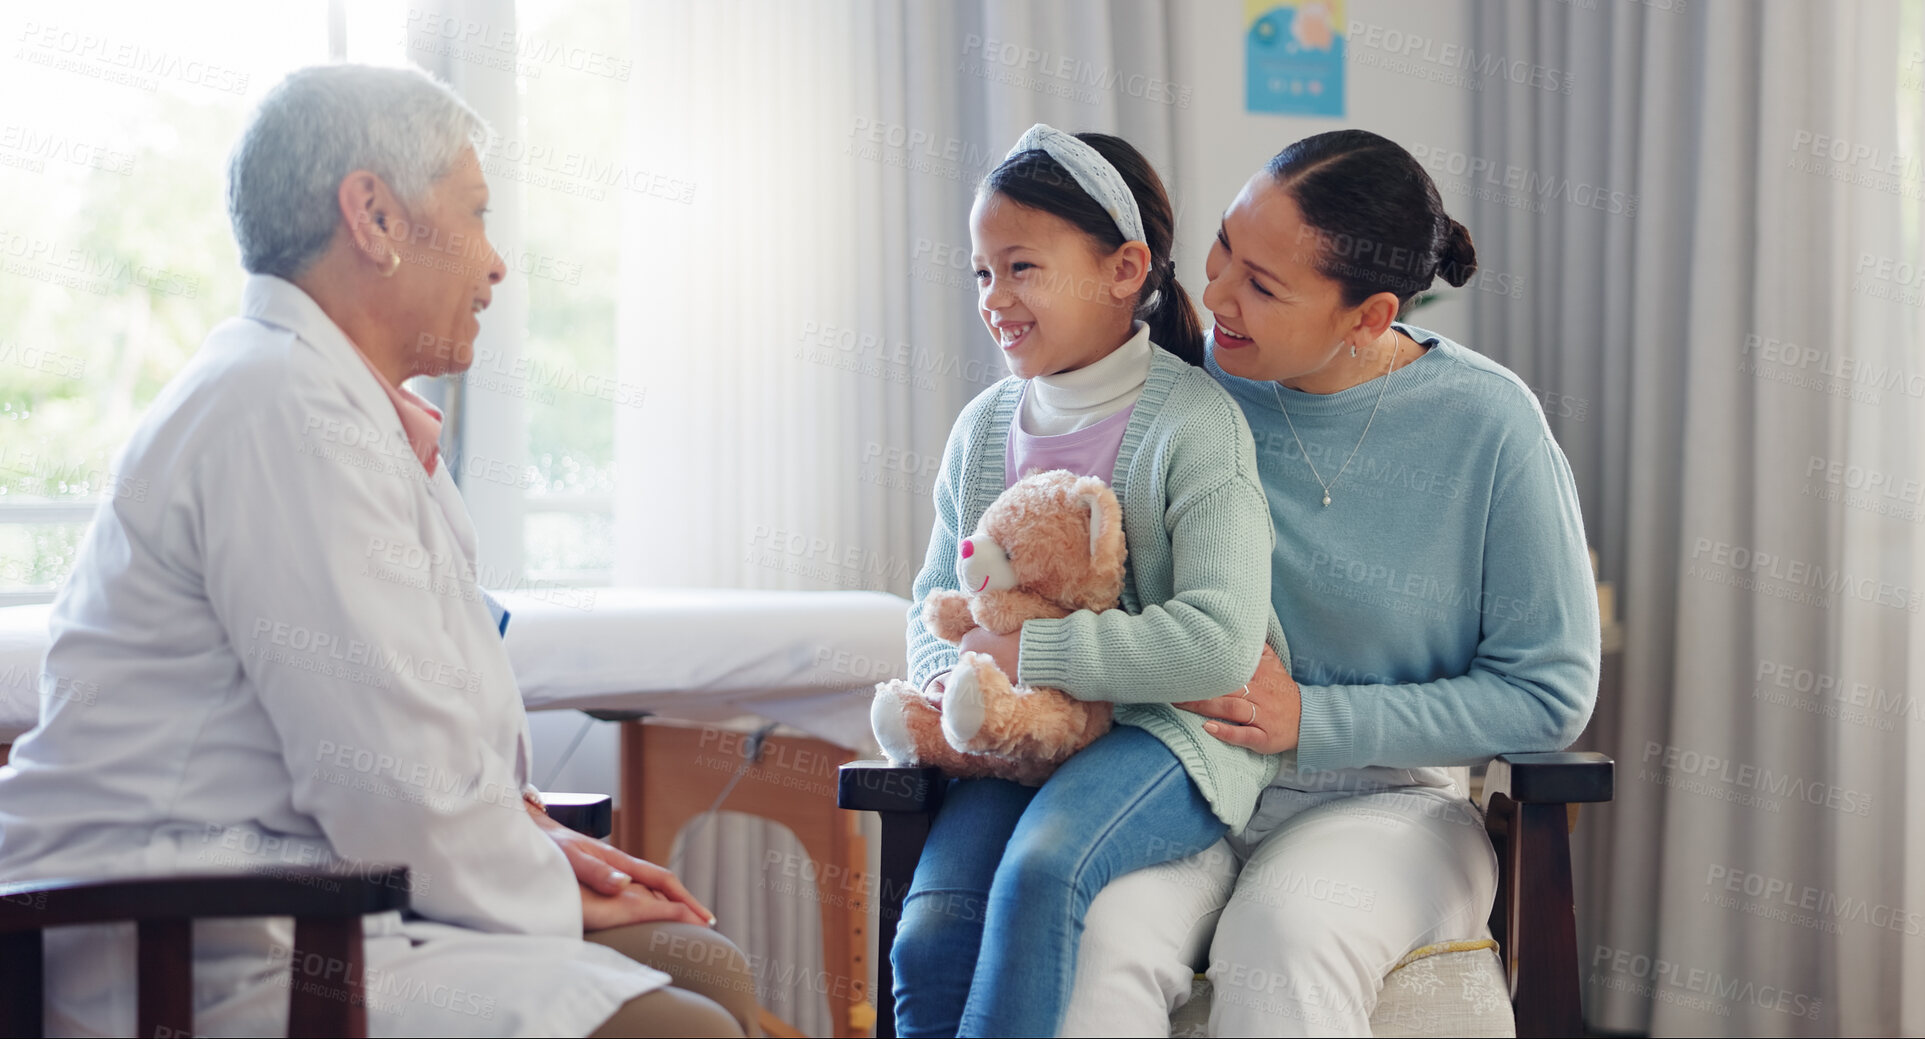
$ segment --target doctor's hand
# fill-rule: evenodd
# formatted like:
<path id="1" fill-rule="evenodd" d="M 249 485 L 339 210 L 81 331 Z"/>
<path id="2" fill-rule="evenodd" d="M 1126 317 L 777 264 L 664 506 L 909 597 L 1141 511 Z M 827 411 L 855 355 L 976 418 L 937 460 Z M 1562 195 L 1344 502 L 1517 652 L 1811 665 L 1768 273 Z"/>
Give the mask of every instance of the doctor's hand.
<path id="1" fill-rule="evenodd" d="M 999 635 L 979 626 L 966 632 L 959 644 L 959 651 L 982 653 L 991 656 L 1013 685 L 1018 682 L 1017 675 L 1021 637 L 1021 628 L 1007 635 Z"/>
<path id="2" fill-rule="evenodd" d="M 657 900 L 688 910 L 688 916 L 666 915 L 649 916 L 642 919 L 681 919 L 687 922 L 713 926 L 714 915 L 689 893 L 671 871 L 630 855 L 604 842 L 568 829 L 530 805 L 529 813 L 546 835 L 560 847 L 572 867 L 583 890 L 585 922 L 588 918 L 590 895 L 618 903 L 638 889 L 655 899 L 643 899 L 643 904 Z"/>
<path id="3" fill-rule="evenodd" d="M 1177 703 L 1173 706 L 1213 719 L 1205 723 L 1205 731 L 1225 742 L 1264 754 L 1274 753 L 1296 749 L 1299 740 L 1302 704 L 1300 689 L 1271 647 L 1265 645 L 1256 671 L 1246 688 L 1229 695 L 1206 700 Z"/>
<path id="4" fill-rule="evenodd" d="M 579 888 L 582 905 L 583 928 L 585 932 L 651 922 L 680 922 L 703 926 L 713 926 L 712 919 L 704 912 L 699 914 L 687 904 L 639 883 L 630 883 L 617 895 L 604 895 L 582 884 Z"/>

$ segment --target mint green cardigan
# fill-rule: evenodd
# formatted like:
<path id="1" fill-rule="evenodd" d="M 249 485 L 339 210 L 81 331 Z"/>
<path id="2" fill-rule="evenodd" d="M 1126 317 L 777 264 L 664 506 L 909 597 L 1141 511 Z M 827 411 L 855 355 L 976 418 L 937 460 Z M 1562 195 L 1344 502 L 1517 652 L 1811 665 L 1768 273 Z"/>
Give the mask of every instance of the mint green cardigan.
<path id="1" fill-rule="evenodd" d="M 1125 431 L 1111 484 L 1121 501 L 1128 558 L 1120 609 L 1025 622 L 1022 630 L 1018 679 L 1025 684 L 1059 688 L 1081 699 L 1115 701 L 1117 722 L 1145 729 L 1172 749 L 1220 819 L 1240 833 L 1276 771 L 1281 755 L 1262 755 L 1224 743 L 1203 730 L 1204 718 L 1167 704 L 1235 693 L 1250 679 L 1266 639 L 1288 668 L 1290 652 L 1270 601 L 1271 556 L 1276 538 L 1258 474 L 1253 439 L 1241 409 L 1209 374 L 1156 347 L 1148 378 Z M 921 621 L 921 603 L 931 590 L 958 588 L 955 564 L 959 540 L 974 531 L 983 512 L 1005 488 L 1005 442 L 1021 398 L 1023 381 L 1012 376 L 990 387 L 966 406 L 952 430 L 935 484 L 936 521 L 908 615 L 910 679 L 919 685 L 957 662 L 958 649 L 930 634 Z"/>

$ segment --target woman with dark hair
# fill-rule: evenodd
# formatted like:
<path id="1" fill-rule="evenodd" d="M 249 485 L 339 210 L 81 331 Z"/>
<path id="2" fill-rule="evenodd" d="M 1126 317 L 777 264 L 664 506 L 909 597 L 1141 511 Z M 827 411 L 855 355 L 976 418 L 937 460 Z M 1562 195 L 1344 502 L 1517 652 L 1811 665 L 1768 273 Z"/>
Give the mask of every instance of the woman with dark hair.
<path id="1" fill-rule="evenodd" d="M 1204 717 L 1170 707 L 1171 702 L 1238 691 L 1260 665 L 1281 674 L 1288 651 L 1269 604 L 1271 525 L 1247 425 L 1231 397 L 1202 367 L 1202 334 L 1168 260 L 1173 214 L 1160 180 L 1140 154 L 1118 137 L 1070 134 L 1040 125 L 1031 129 L 985 182 L 969 217 L 981 316 L 1013 373 L 967 405 L 952 430 L 935 491 L 937 518 L 908 619 L 910 677 L 941 693 L 945 735 L 960 750 L 978 733 L 985 709 L 968 652 L 985 654 L 1015 680 L 1116 704 L 1114 728 L 1065 762 L 1039 789 L 988 776 L 952 780 L 915 873 L 893 950 L 900 1035 L 1052 1035 L 1071 992 L 1082 912 L 1097 891 L 1119 874 L 1190 855 L 1243 828 L 1281 757 L 1215 740 Z M 1033 468 L 1100 477 L 1116 491 L 1128 553 L 1119 609 L 1032 620 L 1007 637 L 972 630 L 958 648 L 936 638 L 923 623 L 920 603 L 931 590 L 1014 586 L 1003 548 L 977 527 L 990 503 Z M 873 716 L 881 746 L 902 749 L 901 712 L 884 709 Z M 1092 523 L 1110 529 L 1120 521 L 1092 498 Z"/>
<path id="2" fill-rule="evenodd" d="M 1207 944 L 1214 1035 L 1366 1034 L 1384 976 L 1408 954 L 1438 942 L 1485 937 L 1497 877 L 1495 858 L 1459 768 L 1507 751 L 1560 750 L 1580 734 L 1595 700 L 1600 648 L 1598 612 L 1573 478 L 1531 391 L 1502 365 L 1397 317 L 1436 277 L 1461 286 L 1477 269 L 1469 232 L 1445 213 L 1432 181 L 1405 149 L 1375 134 L 1353 130 L 1314 135 L 1285 149 L 1249 181 L 1226 211 L 1207 262 L 1208 370 L 1241 406 L 1258 444 L 1258 467 L 1277 535 L 1270 586 L 1273 607 L 1298 650 L 1287 674 L 1259 671 L 1244 694 L 1185 704 L 1225 744 L 1285 757 L 1244 832 L 1200 856 L 1131 874 L 1111 885 L 1091 907 L 1066 1034 L 1162 1034 Z"/>

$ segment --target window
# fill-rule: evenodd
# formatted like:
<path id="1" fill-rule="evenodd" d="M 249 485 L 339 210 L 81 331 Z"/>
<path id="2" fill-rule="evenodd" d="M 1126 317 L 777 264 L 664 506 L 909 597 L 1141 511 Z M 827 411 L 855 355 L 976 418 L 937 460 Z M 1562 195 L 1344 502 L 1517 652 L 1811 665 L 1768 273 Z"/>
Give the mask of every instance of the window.
<path id="1" fill-rule="evenodd" d="M 17 201 L 0 228 L 0 603 L 48 602 L 70 570 L 94 508 L 113 487 L 112 461 L 158 390 L 185 364 L 213 326 L 237 312 L 243 278 L 223 205 L 226 158 L 249 110 L 287 71 L 331 57 L 379 63 L 410 61 L 446 76 L 467 64 L 515 70 L 518 109 L 505 120 L 486 110 L 500 138 L 486 161 L 497 192 L 511 182 L 521 194 L 520 234 L 497 242 L 527 304 L 491 316 L 520 357 L 481 356 L 469 377 L 467 422 L 491 422 L 490 401 L 512 394 L 520 450 L 491 463 L 519 473 L 520 509 L 499 509 L 493 525 L 467 485 L 478 525 L 521 542 L 483 583 L 607 583 L 612 569 L 613 428 L 617 408 L 639 406 L 639 394 L 616 383 L 614 344 L 627 87 L 628 5 L 575 0 L 516 3 L 511 23 L 475 31 L 476 12 L 508 4 L 449 4 L 441 16 L 406 0 L 299 0 L 279 5 L 210 0 L 185 19 L 133 0 L 89 0 L 13 24 L 17 49 L 0 60 L 0 96 L 35 99 L 0 118 L 0 192 Z M 456 393 L 442 385 L 423 389 L 444 403 Z"/>
<path id="2" fill-rule="evenodd" d="M 613 564 L 613 433 L 615 408 L 639 405 L 639 396 L 615 382 L 615 294 L 622 195 L 622 146 L 629 64 L 620 54 L 628 34 L 628 5 L 597 0 L 471 0 L 434 7 L 406 0 L 347 0 L 346 58 L 377 63 L 412 62 L 448 80 L 490 122 L 495 138 L 483 159 L 493 192 L 490 238 L 507 263 L 510 283 L 499 289 L 466 377 L 417 388 L 450 411 L 453 469 L 482 537 L 482 584 L 511 590 L 535 584 L 608 584 Z M 505 73 L 513 76 L 513 95 L 470 85 Z"/>
<path id="3" fill-rule="evenodd" d="M 519 168 L 524 191 L 523 249 L 508 257 L 511 276 L 526 279 L 529 302 L 524 357 L 527 363 L 527 457 L 532 470 L 525 515 L 523 563 L 528 580 L 575 584 L 606 584 L 613 569 L 614 410 L 640 405 L 640 395 L 614 381 L 621 194 L 631 186 L 623 179 L 628 63 L 622 55 L 629 37 L 629 5 L 585 0 L 524 0 L 516 5 L 523 111 L 526 140 L 506 138 L 496 158 Z"/>
<path id="4" fill-rule="evenodd" d="M 76 4 L 38 5 L 30 16 L 8 18 L 9 53 L 0 57 L 0 95 L 11 100 L 0 122 L 0 196 L 10 200 L 0 227 L 0 605 L 49 601 L 70 569 L 93 510 L 105 493 L 142 494 L 142 488 L 113 486 L 112 461 L 160 387 L 180 369 L 214 325 L 238 311 L 242 275 L 224 211 L 225 159 L 249 109 L 288 70 L 329 57 L 326 0 L 296 0 L 268 5 L 241 0 L 206 0 L 190 20 L 166 6 L 129 0 L 89 0 Z"/>

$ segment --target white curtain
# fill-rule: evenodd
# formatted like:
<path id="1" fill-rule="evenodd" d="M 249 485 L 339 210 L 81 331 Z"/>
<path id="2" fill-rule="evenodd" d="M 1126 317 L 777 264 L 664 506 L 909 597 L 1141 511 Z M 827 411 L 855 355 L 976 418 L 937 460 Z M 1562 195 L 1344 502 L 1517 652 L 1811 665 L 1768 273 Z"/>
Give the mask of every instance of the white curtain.
<path id="1" fill-rule="evenodd" d="M 636 18 L 627 152 L 631 166 L 665 178 L 675 198 L 635 197 L 624 211 L 620 378 L 647 388 L 644 407 L 621 410 L 617 428 L 617 583 L 813 589 L 864 588 L 906 593 L 921 563 L 933 515 L 930 490 L 948 430 L 966 400 L 1006 373 L 976 314 L 966 218 L 976 184 L 1032 122 L 1124 134 L 1167 173 L 1174 107 L 1130 94 L 1131 82 L 1169 82 L 1163 2 L 936 5 L 866 1 L 804 5 L 732 1 L 649 4 Z"/>
<path id="2" fill-rule="evenodd" d="M 1625 633 L 1621 696 L 1601 704 L 1585 743 L 1618 759 L 1617 802 L 1582 819 L 1576 845 L 1587 1018 L 1593 1028 L 1654 1034 L 1917 1034 L 1925 1030 L 1925 724 L 1925 502 L 1921 502 L 1925 353 L 1920 333 L 1921 27 L 1917 0 L 1819 4 L 1710 2 L 1588 5 L 1484 4 L 1476 9 L 1478 51 L 1567 71 L 1571 93 L 1492 88 L 1478 98 L 1471 157 L 1500 172 L 1466 220 L 1488 265 L 1541 273 L 1520 300 L 1477 294 L 1473 341 L 1558 404 L 1549 414 L 1575 471 L 1604 576 L 1620 582 Z"/>

